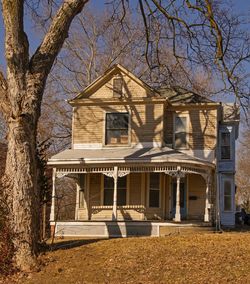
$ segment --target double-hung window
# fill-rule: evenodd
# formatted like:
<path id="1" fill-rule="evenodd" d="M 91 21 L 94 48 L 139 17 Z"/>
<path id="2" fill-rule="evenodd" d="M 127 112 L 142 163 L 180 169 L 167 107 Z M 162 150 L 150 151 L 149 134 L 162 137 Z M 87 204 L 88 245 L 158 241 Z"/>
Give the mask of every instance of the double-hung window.
<path id="1" fill-rule="evenodd" d="M 221 133 L 221 148 L 220 146 L 221 152 L 221 159 L 224 160 L 230 160 L 231 158 L 231 140 L 230 136 L 231 138 L 230 132 L 224 132 L 226 131 L 222 132 Z"/>
<path id="2" fill-rule="evenodd" d="M 223 184 L 224 200 L 224 211 L 232 211 L 232 206 L 233 208 L 232 201 L 232 183 L 231 179 L 227 178 L 224 178 L 223 180 Z"/>
<path id="3" fill-rule="evenodd" d="M 158 208 L 160 207 L 160 174 L 158 173 L 150 173 L 149 182 L 149 207 Z"/>
<path id="4" fill-rule="evenodd" d="M 175 116 L 175 133 L 174 138 L 175 148 L 179 149 L 183 148 L 187 148 L 187 116 Z"/>
<path id="5" fill-rule="evenodd" d="M 104 176 L 104 205 L 113 205 L 114 185 L 114 179 L 110 177 Z M 122 205 L 126 205 L 126 192 L 127 178 L 126 176 L 124 177 L 119 177 L 117 181 L 117 204 L 118 206 Z"/>
<path id="6" fill-rule="evenodd" d="M 106 115 L 105 144 L 108 145 L 124 144 L 128 144 L 129 140 L 129 113 L 125 112 L 123 113 L 106 113 Z"/>

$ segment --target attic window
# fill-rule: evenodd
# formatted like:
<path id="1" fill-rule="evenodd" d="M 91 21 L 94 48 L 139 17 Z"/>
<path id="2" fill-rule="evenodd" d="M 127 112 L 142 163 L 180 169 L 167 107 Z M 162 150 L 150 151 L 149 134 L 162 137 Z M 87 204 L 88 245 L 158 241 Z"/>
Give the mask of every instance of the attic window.
<path id="1" fill-rule="evenodd" d="M 113 81 L 113 97 L 116 98 L 120 98 L 122 95 L 123 81 L 122 77 L 116 77 L 118 78 L 114 78 Z"/>

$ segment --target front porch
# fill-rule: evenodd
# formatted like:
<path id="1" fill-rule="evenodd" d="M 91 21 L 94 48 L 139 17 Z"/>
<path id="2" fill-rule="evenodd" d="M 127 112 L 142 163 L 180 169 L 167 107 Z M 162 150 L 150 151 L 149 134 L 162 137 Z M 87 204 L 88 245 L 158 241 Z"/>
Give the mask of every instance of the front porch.
<path id="1" fill-rule="evenodd" d="M 160 221 L 167 226 L 173 221 L 182 225 L 184 220 L 210 224 L 215 223 L 216 215 L 216 200 L 214 170 L 215 165 L 202 159 L 195 158 L 169 148 L 120 149 L 80 150 L 67 150 L 51 158 L 49 164 L 53 166 L 53 187 L 50 220 L 52 226 L 60 221 L 68 221 L 63 218 L 57 218 L 56 207 L 56 201 L 58 200 L 57 185 L 58 180 L 67 177 L 74 181 L 76 185 L 75 196 L 74 221 L 99 221 L 108 222 L 113 221 L 111 228 L 118 222 L 127 228 L 128 224 L 134 228 L 138 225 L 138 229 L 144 226 L 146 231 L 150 220 L 153 234 L 156 235 L 160 225 L 152 225 Z M 80 223 L 74 227 L 76 231 L 82 226 L 87 230 L 87 223 Z M 67 190 L 67 184 L 62 182 L 62 186 Z M 56 232 L 60 231 L 58 225 L 56 225 Z M 126 223 L 131 220 L 137 223 Z M 106 235 L 105 230 L 101 234 Z"/>

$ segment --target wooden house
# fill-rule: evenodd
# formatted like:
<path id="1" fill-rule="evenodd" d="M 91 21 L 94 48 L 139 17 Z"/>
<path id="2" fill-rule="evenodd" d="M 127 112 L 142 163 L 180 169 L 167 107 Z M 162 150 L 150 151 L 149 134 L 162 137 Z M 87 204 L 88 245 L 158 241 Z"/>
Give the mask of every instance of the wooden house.
<path id="1" fill-rule="evenodd" d="M 53 189 L 50 221 L 56 235 L 97 237 L 106 236 L 159 235 L 164 228 L 188 226 L 194 225 L 201 226 L 235 226 L 235 187 L 234 183 L 235 165 L 235 141 L 238 131 L 238 118 L 225 115 L 223 105 L 198 95 L 178 89 L 176 90 L 164 88 L 156 91 L 120 65 L 114 65 L 69 103 L 73 107 L 72 128 L 72 148 L 52 156 L 48 163 L 53 169 Z M 56 220 L 55 212 L 56 190 L 56 180 L 64 176 L 72 176 L 76 182 L 75 220 Z"/>

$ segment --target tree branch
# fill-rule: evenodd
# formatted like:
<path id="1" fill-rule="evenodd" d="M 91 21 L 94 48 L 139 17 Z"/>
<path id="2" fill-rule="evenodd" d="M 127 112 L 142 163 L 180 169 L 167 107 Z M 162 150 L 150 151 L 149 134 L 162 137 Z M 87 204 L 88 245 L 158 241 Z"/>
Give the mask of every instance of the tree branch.
<path id="1" fill-rule="evenodd" d="M 84 6 L 89 0 L 65 0 L 54 17 L 50 27 L 41 44 L 36 51 L 32 57 L 30 61 L 30 69 L 31 73 L 43 73 L 48 74 L 52 66 L 55 59 L 68 35 L 69 27 L 74 17 L 79 13 L 80 13 Z"/>

